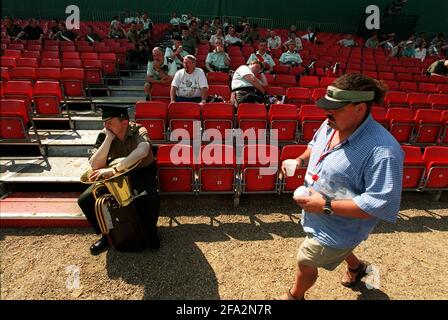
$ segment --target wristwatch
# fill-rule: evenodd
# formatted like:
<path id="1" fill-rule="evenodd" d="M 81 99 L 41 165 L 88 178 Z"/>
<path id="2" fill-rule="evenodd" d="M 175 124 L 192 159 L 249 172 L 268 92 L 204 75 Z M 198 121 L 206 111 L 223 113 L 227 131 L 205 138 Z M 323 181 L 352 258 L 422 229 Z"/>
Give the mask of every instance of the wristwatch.
<path id="1" fill-rule="evenodd" d="M 333 215 L 334 213 L 334 212 L 331 206 L 331 201 L 333 201 L 329 198 L 326 198 L 326 201 L 323 209 L 323 213 L 326 215 Z"/>

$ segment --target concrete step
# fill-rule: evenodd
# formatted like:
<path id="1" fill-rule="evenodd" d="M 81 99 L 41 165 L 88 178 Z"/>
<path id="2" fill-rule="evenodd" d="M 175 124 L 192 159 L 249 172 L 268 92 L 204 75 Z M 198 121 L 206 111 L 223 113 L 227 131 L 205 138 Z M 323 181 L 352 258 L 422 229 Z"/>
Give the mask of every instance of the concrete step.
<path id="1" fill-rule="evenodd" d="M 137 79 L 125 77 L 121 79 L 121 84 L 123 87 L 132 86 L 139 86 L 143 91 L 143 87 L 145 83 L 145 80 L 143 79 Z"/>
<path id="2" fill-rule="evenodd" d="M 130 97 L 139 95 L 143 93 L 143 86 L 109 86 L 110 94 L 111 97 Z"/>
<path id="3" fill-rule="evenodd" d="M 146 79 L 146 75 L 147 71 L 145 70 L 122 70 L 122 76 L 131 78 L 136 79 Z"/>
<path id="4" fill-rule="evenodd" d="M 107 104 L 128 105 L 135 105 L 136 102 L 145 100 L 145 95 L 144 97 L 143 89 L 140 93 L 140 94 L 136 93 L 135 92 L 133 96 L 125 97 L 105 97 L 97 98 L 93 99 L 93 102 L 96 107 L 99 105 L 103 104 Z"/>

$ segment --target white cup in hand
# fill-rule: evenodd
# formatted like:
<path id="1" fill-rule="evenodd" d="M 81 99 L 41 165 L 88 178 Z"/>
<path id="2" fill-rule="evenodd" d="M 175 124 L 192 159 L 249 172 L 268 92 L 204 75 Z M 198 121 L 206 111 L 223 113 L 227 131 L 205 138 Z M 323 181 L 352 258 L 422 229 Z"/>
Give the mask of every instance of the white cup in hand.
<path id="1" fill-rule="evenodd" d="M 308 189 L 304 186 L 299 186 L 295 191 L 293 197 L 306 197 L 310 196 L 310 193 Z"/>
<path id="2" fill-rule="evenodd" d="M 295 159 L 288 159 L 284 161 L 285 171 L 286 169 L 286 175 L 287 177 L 291 177 L 294 176 L 298 163 Z"/>

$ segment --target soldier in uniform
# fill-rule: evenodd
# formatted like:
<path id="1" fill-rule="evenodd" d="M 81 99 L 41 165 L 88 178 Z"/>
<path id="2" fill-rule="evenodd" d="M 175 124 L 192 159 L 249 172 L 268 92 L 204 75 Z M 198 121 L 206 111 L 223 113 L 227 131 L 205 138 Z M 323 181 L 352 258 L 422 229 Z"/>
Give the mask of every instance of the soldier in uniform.
<path id="1" fill-rule="evenodd" d="M 118 173 L 126 171 L 140 160 L 140 162 L 136 168 L 129 172 L 132 189 L 136 189 L 138 193 L 146 191 L 147 195 L 137 200 L 137 209 L 143 221 L 149 229 L 148 247 L 152 250 L 159 250 L 160 242 L 157 229 L 157 223 L 160 205 L 157 192 L 155 158 L 152 152 L 152 145 L 146 129 L 140 125 L 129 121 L 128 108 L 117 106 L 102 106 L 102 119 L 104 123 L 104 128 L 99 134 L 89 159 L 90 166 L 93 170 L 89 177 L 89 181 L 103 180 L 109 178 Z M 95 213 L 95 199 L 92 193 L 93 185 L 80 196 L 78 203 L 83 212 L 97 234 L 101 234 Z M 90 247 L 91 254 L 96 255 L 106 250 L 109 246 L 108 238 L 104 235 Z M 108 167 L 108 163 L 118 158 L 125 158 L 113 167 Z"/>

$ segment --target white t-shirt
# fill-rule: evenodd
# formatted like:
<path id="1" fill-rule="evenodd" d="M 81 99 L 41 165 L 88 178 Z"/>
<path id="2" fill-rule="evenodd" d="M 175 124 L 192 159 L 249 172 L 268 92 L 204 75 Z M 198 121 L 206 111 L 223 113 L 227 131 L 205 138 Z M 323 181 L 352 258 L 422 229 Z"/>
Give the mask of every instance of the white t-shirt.
<path id="1" fill-rule="evenodd" d="M 244 76 L 249 75 L 254 75 L 250 68 L 246 65 L 242 65 L 235 71 L 231 84 L 232 90 L 234 90 L 245 87 L 254 87 L 251 83 L 244 79 Z"/>
<path id="2" fill-rule="evenodd" d="M 201 97 L 201 88 L 208 88 L 208 84 L 207 79 L 203 70 L 197 67 L 192 74 L 186 73 L 185 69 L 182 69 L 177 72 L 172 82 L 172 86 L 177 88 L 176 92 L 176 96 L 181 97 L 193 98 L 196 97 Z"/>

